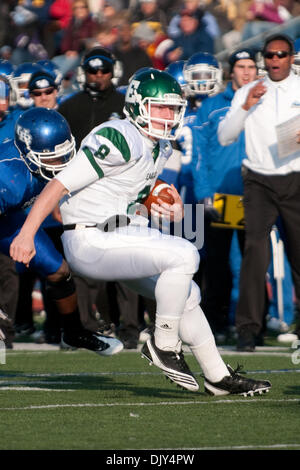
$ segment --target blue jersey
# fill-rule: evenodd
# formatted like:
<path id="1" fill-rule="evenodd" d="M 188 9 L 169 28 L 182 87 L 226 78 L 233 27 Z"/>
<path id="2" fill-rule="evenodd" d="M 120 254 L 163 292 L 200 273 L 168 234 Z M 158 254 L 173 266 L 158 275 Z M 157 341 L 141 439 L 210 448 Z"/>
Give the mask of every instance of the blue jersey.
<path id="1" fill-rule="evenodd" d="M 229 83 L 224 91 L 213 97 L 207 99 L 198 110 L 197 115 L 193 129 L 193 143 L 194 147 L 193 156 L 194 157 L 193 164 L 194 186 L 197 200 L 201 200 L 205 197 L 212 197 L 215 192 L 241 195 L 243 192 L 243 183 L 241 173 L 242 160 L 246 158 L 244 132 L 241 133 L 237 141 L 226 147 L 221 146 L 217 137 L 217 131 L 219 123 L 224 117 L 230 107 L 234 94 L 231 83 Z"/>
<path id="2" fill-rule="evenodd" d="M 13 239 L 20 230 L 26 218 L 26 210 L 34 201 L 37 196 L 45 186 L 46 181 L 33 175 L 29 170 L 22 159 L 18 150 L 13 141 L 9 140 L 8 142 L 0 145 L 0 185 L 1 189 L 0 194 L 0 249 L 4 254 L 9 255 L 9 248 Z M 36 234 L 35 241 L 37 254 L 30 263 L 30 267 L 39 274 L 44 277 L 57 271 L 62 262 L 62 255 L 56 251 L 52 242 L 44 230 L 40 229 Z M 25 266 L 17 263 L 19 269 Z"/>
<path id="3" fill-rule="evenodd" d="M 184 203 L 195 203 L 193 188 L 192 161 L 193 143 L 192 138 L 193 140 L 192 128 L 196 119 L 197 107 L 193 106 L 189 99 L 185 113 L 183 126 L 180 131 L 179 137 L 176 141 L 176 144 L 181 155 L 180 158 L 180 170 L 172 168 L 171 169 L 166 166 L 160 176 L 160 178 L 170 184 L 173 183 L 181 195 Z"/>
<path id="4" fill-rule="evenodd" d="M 20 115 L 25 111 L 20 108 L 16 109 L 12 108 L 4 117 L 0 123 L 0 144 L 1 144 L 8 141 L 9 140 L 14 139 L 14 136 L 15 124 Z"/>

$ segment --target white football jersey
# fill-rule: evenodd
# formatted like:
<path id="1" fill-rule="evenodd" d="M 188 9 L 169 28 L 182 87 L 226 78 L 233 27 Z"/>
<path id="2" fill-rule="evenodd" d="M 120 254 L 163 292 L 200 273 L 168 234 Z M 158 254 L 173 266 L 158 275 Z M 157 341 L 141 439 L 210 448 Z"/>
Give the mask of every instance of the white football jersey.
<path id="1" fill-rule="evenodd" d="M 66 196 L 62 199 L 60 208 L 64 224 L 77 223 L 102 223 L 112 215 L 129 215 L 133 223 L 145 224 L 148 220 L 136 214 L 132 214 L 130 209 L 148 195 L 165 164 L 172 152 L 172 148 L 169 142 L 161 139 L 157 144 L 141 134 L 133 124 L 125 120 L 113 120 L 102 124 L 93 129 L 83 141 L 77 154 L 63 171 L 59 173 L 56 177 L 68 190 L 72 197 Z"/>

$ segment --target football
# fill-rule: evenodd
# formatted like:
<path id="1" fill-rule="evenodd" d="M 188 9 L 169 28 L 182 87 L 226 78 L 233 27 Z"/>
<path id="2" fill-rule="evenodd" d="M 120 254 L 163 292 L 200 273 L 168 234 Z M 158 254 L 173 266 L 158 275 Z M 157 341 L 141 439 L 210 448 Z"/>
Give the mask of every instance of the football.
<path id="1" fill-rule="evenodd" d="M 142 204 L 147 208 L 149 215 L 151 211 L 151 204 L 154 203 L 158 204 L 158 199 L 161 199 L 162 201 L 167 203 L 171 205 L 175 202 L 173 197 L 170 193 L 169 195 L 168 189 L 171 189 L 171 186 L 161 180 L 157 180 L 154 186 L 149 194 L 145 199 Z"/>

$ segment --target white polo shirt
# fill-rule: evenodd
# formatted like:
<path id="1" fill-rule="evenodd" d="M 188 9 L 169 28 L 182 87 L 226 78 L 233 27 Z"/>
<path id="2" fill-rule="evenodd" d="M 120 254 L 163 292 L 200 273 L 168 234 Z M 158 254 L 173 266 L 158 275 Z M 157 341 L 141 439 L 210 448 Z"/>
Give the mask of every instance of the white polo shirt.
<path id="1" fill-rule="evenodd" d="M 300 171 L 300 143 L 299 149 L 293 154 L 288 157 L 282 158 L 278 158 L 277 141 L 275 126 L 288 120 L 295 116 L 300 114 L 300 77 L 291 72 L 287 78 L 279 82 L 274 82 L 267 76 L 262 79 L 267 90 L 258 103 L 247 111 L 242 108 L 249 91 L 259 80 L 250 83 L 237 90 L 232 101 L 230 109 L 219 125 L 218 132 L 218 138 L 221 145 L 225 146 L 230 144 L 236 140 L 242 130 L 245 129 L 246 150 L 248 158 L 243 161 L 243 164 L 253 171 L 268 175 L 282 175 L 296 171 Z"/>

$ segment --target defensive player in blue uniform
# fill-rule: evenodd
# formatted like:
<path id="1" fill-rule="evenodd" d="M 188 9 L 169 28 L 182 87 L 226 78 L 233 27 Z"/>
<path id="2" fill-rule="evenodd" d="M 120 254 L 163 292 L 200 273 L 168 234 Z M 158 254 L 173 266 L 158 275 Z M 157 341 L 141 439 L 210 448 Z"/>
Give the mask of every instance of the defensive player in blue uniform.
<path id="1" fill-rule="evenodd" d="M 19 109 L 10 109 L 10 95 L 11 89 L 9 81 L 5 75 L 0 75 L 0 144 L 4 142 L 14 138 L 14 134 L 15 124 L 20 115 L 22 114 L 23 110 Z"/>
<path id="2" fill-rule="evenodd" d="M 75 143 L 69 127 L 66 121 L 58 112 L 44 108 L 32 108 L 21 115 L 16 124 L 15 141 L 11 140 L 0 146 L 0 179 L 1 183 L 0 206 L 0 250 L 5 254 L 9 254 L 9 247 L 13 239 L 19 231 L 26 217 L 25 209 L 32 204 L 37 195 L 41 192 L 47 181 L 65 167 L 72 158 L 75 152 Z M 41 228 L 36 235 L 37 255 L 27 267 L 32 269 L 42 277 L 47 279 L 49 293 L 56 302 L 62 317 L 63 332 L 62 337 L 62 344 L 73 347 L 82 347 L 96 352 L 102 355 L 110 355 L 118 352 L 123 348 L 123 344 L 116 339 L 96 334 L 84 329 L 81 324 L 77 304 L 77 299 L 73 280 L 66 262 L 54 246 L 47 234 Z"/>

